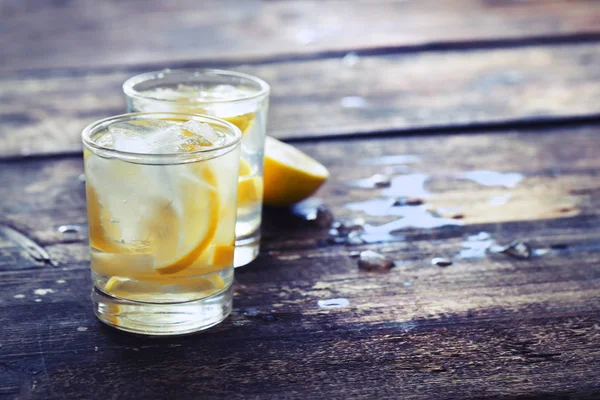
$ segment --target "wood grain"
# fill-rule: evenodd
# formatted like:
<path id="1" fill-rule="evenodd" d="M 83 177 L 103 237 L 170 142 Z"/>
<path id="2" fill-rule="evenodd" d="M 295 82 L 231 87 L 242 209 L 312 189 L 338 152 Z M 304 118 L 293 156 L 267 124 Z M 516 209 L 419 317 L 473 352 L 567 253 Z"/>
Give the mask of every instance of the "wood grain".
<path id="1" fill-rule="evenodd" d="M 534 39 L 557 38 L 600 33 L 598 22 L 600 7 L 596 1 L 541 0 L 522 2 L 506 2 L 475 0 L 406 2 L 401 0 L 337 1 L 204 1 L 201 6 L 193 0 L 162 1 L 61 1 L 7 0 L 1 4 L 3 32 L 11 33 L 0 36 L 0 70 L 9 71 L 64 67 L 93 68 L 120 65 L 178 65 L 191 62 L 213 63 L 218 62 L 238 63 L 250 61 L 385 47 L 408 48 L 425 48 L 466 42 L 485 43 L 520 42 Z"/>
<path id="2" fill-rule="evenodd" d="M 326 163 L 334 178 L 318 194 L 337 217 L 351 216 L 344 203 L 382 196 L 385 189 L 362 189 L 349 187 L 347 183 L 391 167 L 393 177 L 426 174 L 434 177 L 425 187 L 436 195 L 423 199 L 427 202 L 459 192 L 467 202 L 524 190 L 522 202 L 539 201 L 533 188 L 542 186 L 565 196 L 580 196 L 575 215 L 541 219 L 513 213 L 510 220 L 469 223 L 468 211 L 463 226 L 432 229 L 415 228 L 398 231 L 409 240 L 353 246 L 325 242 L 328 228 L 295 219 L 287 210 L 267 209 L 263 250 L 257 262 L 236 272 L 234 313 L 227 321 L 200 335 L 159 339 L 123 334 L 103 326 L 93 316 L 88 295 L 90 286 L 85 232 L 67 240 L 55 231 L 60 223 L 85 223 L 80 159 L 75 157 L 4 162 L 0 167 L 0 216 L 42 244 L 60 266 L 35 265 L 15 250 L 12 264 L 4 258 L 0 274 L 0 394 L 10 398 L 72 398 L 84 393 L 91 399 L 188 397 L 233 398 L 367 398 L 446 399 L 515 398 L 559 398 L 594 399 L 600 395 L 600 291 L 600 273 L 598 173 L 598 125 L 578 128 L 436 137 L 383 138 L 363 140 L 335 140 L 302 144 L 301 149 Z M 487 230 L 500 244 L 518 238 L 548 252 L 520 261 L 502 254 L 460 257 L 467 236 Z M 456 179 L 455 174 L 484 168 L 501 172 L 520 171 L 525 175 L 515 188 L 481 187 Z M 367 248 L 379 251 L 398 263 L 389 273 L 370 273 L 359 270 L 350 252 Z M 319 307 L 319 300 L 347 298 L 349 306 L 329 309 Z M 432 256 L 450 257 L 455 263 L 444 269 L 430 264 Z M 0 250 L 14 250 L 2 237 Z"/>
<path id="3" fill-rule="evenodd" d="M 446 219 L 433 222 L 450 221 L 461 225 L 442 227 L 433 230 L 404 227 L 400 233 L 414 239 L 431 239 L 438 235 L 462 235 L 462 228 L 470 226 L 474 233 L 483 226 L 492 227 L 504 222 L 553 220 L 557 218 L 587 218 L 600 215 L 600 185 L 595 177 L 599 170 L 598 124 L 573 128 L 523 130 L 510 132 L 444 136 L 337 140 L 298 144 L 302 150 L 324 163 L 330 169 L 332 178 L 317 195 L 338 219 L 360 216 L 374 226 L 403 218 L 396 211 L 410 209 L 416 217 L 428 219 L 436 215 Z M 82 159 L 78 156 L 48 160 L 44 158 L 0 163 L 0 214 L 6 223 L 44 245 L 74 242 L 85 244 L 86 232 L 85 194 L 82 179 Z M 266 250 L 313 247 L 327 239 L 327 232 L 312 223 L 305 222 L 283 210 L 269 210 L 265 220 Z M 377 173 L 385 174 L 395 182 L 391 188 L 354 188 L 355 182 Z M 474 171 L 494 171 L 498 175 L 486 186 L 466 178 L 464 174 Z M 377 207 L 388 211 L 379 216 L 357 211 L 355 205 L 374 200 L 380 201 Z M 390 207 L 397 197 L 419 197 L 425 204 L 415 207 Z M 65 236 L 57 230 L 62 225 L 77 225 L 82 227 L 81 233 Z M 502 180 L 516 174 L 515 187 L 501 186 Z M 458 213 L 462 218 L 453 220 Z"/>
<path id="4" fill-rule="evenodd" d="M 487 51 L 426 53 L 422 54 L 361 57 L 354 66 L 344 66 L 340 58 L 250 66 L 240 69 L 265 79 L 273 85 L 268 132 L 276 137 L 290 139 L 343 135 L 369 134 L 426 129 L 432 132 L 462 126 L 499 124 L 510 122 L 553 121 L 559 119 L 598 117 L 600 110 L 596 99 L 600 97 L 600 71 L 592 66 L 600 63 L 600 45 L 585 44 L 573 46 L 536 47 Z M 120 86 L 134 71 L 75 75 L 9 78 L 0 83 L 0 102 L 5 105 L 0 109 L 0 157 L 76 152 L 80 150 L 80 131 L 91 121 L 124 112 L 125 105 Z"/>

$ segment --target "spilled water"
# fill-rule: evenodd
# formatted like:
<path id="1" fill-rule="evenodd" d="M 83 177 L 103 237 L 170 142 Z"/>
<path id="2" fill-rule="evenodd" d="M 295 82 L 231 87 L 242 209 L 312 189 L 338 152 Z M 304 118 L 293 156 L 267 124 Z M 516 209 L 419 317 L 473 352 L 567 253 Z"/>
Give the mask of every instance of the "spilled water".
<path id="1" fill-rule="evenodd" d="M 419 173 L 395 176 L 388 180 L 384 175 L 376 174 L 369 178 L 347 182 L 348 186 L 364 188 L 384 187 L 380 193 L 388 198 L 377 198 L 356 202 L 346 203 L 345 208 L 371 216 L 381 217 L 386 216 L 395 216 L 401 218 L 381 225 L 364 224 L 364 231 L 356 234 L 363 243 L 372 243 L 403 240 L 403 236 L 392 234 L 396 231 L 408 228 L 422 228 L 426 229 L 462 225 L 458 220 L 446 218 L 440 216 L 424 204 L 423 198 L 431 197 L 431 193 L 425 187 L 430 175 Z M 417 160 L 404 158 L 404 162 Z"/>
<path id="2" fill-rule="evenodd" d="M 336 298 L 332 299 L 324 300 L 319 300 L 317 305 L 321 308 L 336 308 L 345 307 L 349 306 L 350 303 L 348 299 L 342 298 Z"/>
<path id="3" fill-rule="evenodd" d="M 356 65 L 360 60 L 360 59 L 359 55 L 355 52 L 349 52 L 343 57 L 341 61 L 344 66 L 348 67 L 352 67 Z"/>
<path id="4" fill-rule="evenodd" d="M 485 232 L 481 232 L 476 235 L 468 236 L 462 244 L 462 248 L 457 255 L 458 258 L 467 259 L 485 258 L 488 249 L 489 248 L 496 243 L 489 233 Z"/>
<path id="5" fill-rule="evenodd" d="M 407 205 L 403 206 L 394 206 L 394 200 L 382 198 L 349 203 L 344 206 L 353 211 L 361 212 L 371 216 L 396 216 L 402 218 L 380 225 L 364 224 L 364 231 L 361 235 L 362 239 L 367 243 L 373 243 L 385 241 L 403 240 L 401 236 L 392 235 L 392 232 L 408 228 L 422 228 L 426 229 L 437 228 L 445 226 L 457 226 L 462 224 L 457 220 L 440 217 L 424 205 L 411 206 Z"/>
<path id="6" fill-rule="evenodd" d="M 513 188 L 524 179 L 524 175 L 520 173 L 503 173 L 492 171 L 481 170 L 479 171 L 472 171 L 458 174 L 459 178 L 473 181 L 483 186 L 500 186 L 508 188 Z"/>
<path id="7" fill-rule="evenodd" d="M 368 104 L 367 100 L 362 97 L 358 96 L 346 96 L 341 99 L 341 104 L 343 108 L 364 108 L 368 106 Z"/>
<path id="8" fill-rule="evenodd" d="M 348 185 L 355 188 L 360 188 L 367 189 L 388 187 L 392 184 L 391 180 L 388 176 L 381 174 L 375 174 L 370 177 L 347 182 L 347 186 Z"/>
<path id="9" fill-rule="evenodd" d="M 507 195 L 499 196 L 495 196 L 489 199 L 488 204 L 494 206 L 500 206 L 505 204 L 512 198 L 512 194 L 505 194 Z"/>

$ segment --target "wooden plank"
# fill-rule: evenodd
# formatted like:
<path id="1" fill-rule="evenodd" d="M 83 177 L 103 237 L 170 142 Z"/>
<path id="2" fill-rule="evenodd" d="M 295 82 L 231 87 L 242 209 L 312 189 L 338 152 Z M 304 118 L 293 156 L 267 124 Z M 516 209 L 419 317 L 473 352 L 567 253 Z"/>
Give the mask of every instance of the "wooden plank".
<path id="1" fill-rule="evenodd" d="M 14 274 L 0 281 L 3 295 L 3 346 L 0 358 L 6 372 L 2 381 L 5 392 L 41 398 L 48 394 L 58 397 L 74 397 L 93 385 L 89 398 L 162 397 L 172 394 L 198 393 L 221 398 L 279 398 L 318 397 L 324 394 L 334 398 L 386 396 L 416 399 L 430 398 L 438 391 L 450 397 L 472 398 L 526 395 L 543 397 L 571 395 L 575 398 L 593 398 L 599 394 L 600 336 L 598 331 L 600 302 L 597 289 L 600 279 L 598 252 L 594 256 L 578 253 L 526 262 L 508 260 L 465 262 L 443 269 L 424 263 L 413 263 L 386 274 L 360 274 L 350 259 L 330 254 L 311 258 L 311 269 L 302 260 L 282 261 L 275 257 L 263 255 L 260 264 L 243 270 L 236 277 L 235 313 L 224 323 L 202 335 L 167 339 L 149 339 L 118 333 L 103 327 L 93 317 L 88 297 L 89 278 L 84 270 L 45 269 L 36 273 Z M 318 300 L 348 298 L 350 306 L 330 309 L 319 308 Z M 53 289 L 47 295 L 34 295 L 36 289 Z M 304 257 L 314 256 L 314 250 L 303 253 Z"/>
<path id="2" fill-rule="evenodd" d="M 59 266 L 40 265 L 29 261 L 0 236 L 0 250 L 10 249 L 14 259 L 0 264 L 0 394 L 21 398 L 71 398 L 87 392 L 87 398 L 202 396 L 218 398 L 408 398 L 467 398 L 529 396 L 533 398 L 594 398 L 600 396 L 600 292 L 599 204 L 597 176 L 600 170 L 597 124 L 583 127 L 450 136 L 406 137 L 325 141 L 301 144 L 300 148 L 328 165 L 333 178 L 318 194 L 337 219 L 361 216 L 373 225 L 400 217 L 363 215 L 348 208 L 348 203 L 380 198 L 395 199 L 399 194 L 418 197 L 437 211 L 464 203 L 462 225 L 436 228 L 403 228 L 394 233 L 408 239 L 361 245 L 328 243 L 328 227 L 300 221 L 284 210 L 266 210 L 264 248 L 257 262 L 236 272 L 235 309 L 229 320 L 202 334 L 175 338 L 153 339 L 119 333 L 102 326 L 93 316 L 88 295 L 90 286 L 85 231 L 66 239 L 55 229 L 61 224 L 85 224 L 81 161 L 78 157 L 16 161 L 0 163 L 0 213 L 3 221 L 42 244 Z M 514 239 L 526 240 L 537 252 L 527 261 L 501 254 L 465 254 L 467 237 L 485 231 L 501 244 Z M 398 262 L 387 274 L 361 271 L 350 252 L 360 249 L 374 249 Z M 391 188 L 357 188 L 355 184 L 377 172 L 396 178 L 410 177 L 408 182 L 394 182 Z M 487 179 L 510 187 L 477 185 L 462 174 L 484 170 L 500 172 Z M 348 299 L 348 307 L 320 308 L 319 300 Z M 453 265 L 440 269 L 429 260 L 441 256 L 453 259 Z M 564 207 L 563 200 L 572 205 L 568 212 L 553 213 L 554 206 Z M 418 212 L 425 218 L 427 210 L 407 205 Z M 504 196 L 506 204 L 488 201 Z M 428 176 L 425 183 L 415 177 Z"/>
<path id="3" fill-rule="evenodd" d="M 235 62 L 385 47 L 419 48 L 464 42 L 525 41 L 529 39 L 599 33 L 600 6 L 596 1 L 541 0 L 522 2 L 502 2 L 479 0 L 465 0 L 442 2 L 433 0 L 414 2 L 395 0 L 356 1 L 349 4 L 345 1 L 271 1 L 267 2 L 205 1 L 200 8 L 193 0 L 179 0 L 166 3 L 159 1 L 105 1 L 49 2 L 10 0 L 2 4 L 3 31 L 8 33 L 0 38 L 3 62 L 0 69 L 5 71 L 26 69 L 66 67 L 94 68 L 118 65 L 161 64 L 179 64 L 189 62 Z"/>
<path id="4" fill-rule="evenodd" d="M 339 140 L 299 144 L 300 148 L 323 162 L 330 169 L 332 177 L 319 193 L 324 203 L 337 219 L 360 217 L 373 227 L 400 220 L 413 221 L 414 227 L 401 223 L 389 232 L 415 240 L 431 240 L 437 237 L 454 238 L 476 233 L 481 229 L 502 233 L 499 223 L 522 221 L 538 221 L 548 230 L 558 234 L 569 227 L 569 222 L 586 225 L 600 215 L 600 186 L 594 177 L 600 169 L 597 124 L 576 128 L 506 132 L 502 135 L 491 133 L 437 137 L 417 137 Z M 82 159 L 77 156 L 50 160 L 38 159 L 0 163 L 0 213 L 4 222 L 43 245 L 62 262 L 74 256 L 81 262 L 87 261 L 85 197 L 82 179 Z M 305 222 L 283 210 L 268 210 L 265 219 L 265 249 L 274 251 L 317 247 L 331 239 L 327 231 L 312 222 Z M 375 174 L 385 175 L 393 182 L 390 188 L 355 188 L 356 184 Z M 393 201 L 401 197 L 418 198 L 424 204 L 412 207 L 392 207 Z M 80 232 L 65 235 L 58 230 L 62 225 L 74 225 L 81 228 Z M 523 228 L 518 225 L 506 232 L 508 236 Z M 549 223 L 558 217 L 566 221 Z M 74 243 L 67 249 L 63 243 Z"/>
<path id="5" fill-rule="evenodd" d="M 244 71 L 260 76 L 273 85 L 268 133 L 286 139 L 426 129 L 432 130 L 460 126 L 538 121 L 599 115 L 600 74 L 595 66 L 600 60 L 600 44 L 586 44 L 573 46 L 537 47 L 488 51 L 426 53 L 415 55 L 362 56 L 354 66 L 345 66 L 340 58 L 271 64 L 240 68 Z M 125 105 L 120 85 L 133 71 L 78 75 L 11 78 L 4 79 L 0 86 L 0 101 L 4 105 L 0 111 L 0 157 L 18 157 L 24 155 L 75 152 L 81 148 L 79 134 L 83 127 L 94 120 L 123 112 Z"/>

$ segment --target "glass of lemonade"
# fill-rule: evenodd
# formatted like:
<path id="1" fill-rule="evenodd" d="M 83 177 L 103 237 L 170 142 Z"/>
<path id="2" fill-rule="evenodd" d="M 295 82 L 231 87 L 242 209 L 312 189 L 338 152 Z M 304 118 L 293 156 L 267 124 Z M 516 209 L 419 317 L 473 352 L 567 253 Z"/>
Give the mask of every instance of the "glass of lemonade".
<path id="1" fill-rule="evenodd" d="M 268 84 L 262 80 L 252 76 L 231 71 L 215 70 L 180 69 L 148 73 L 136 76 L 126 81 L 123 86 L 130 112 L 150 112 L 165 111 L 185 112 L 210 115 L 229 121 L 241 130 L 242 136 L 235 251 L 234 265 L 238 267 L 247 264 L 255 259 L 259 252 L 263 183 L 263 161 L 269 90 Z"/>
<path id="2" fill-rule="evenodd" d="M 92 297 L 96 315 L 102 321 L 121 330 L 152 335 L 168 335 L 188 333 L 204 329 L 221 322 L 231 312 L 236 209 L 240 153 L 241 131 L 233 124 L 211 117 L 180 113 L 159 112 L 126 114 L 97 121 L 82 131 L 93 288 Z"/>

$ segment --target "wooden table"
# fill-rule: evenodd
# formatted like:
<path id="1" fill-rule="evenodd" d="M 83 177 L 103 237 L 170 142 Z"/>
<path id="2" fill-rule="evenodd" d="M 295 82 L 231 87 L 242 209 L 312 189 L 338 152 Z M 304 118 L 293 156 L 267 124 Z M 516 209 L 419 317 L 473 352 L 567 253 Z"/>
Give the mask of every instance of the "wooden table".
<path id="1" fill-rule="evenodd" d="M 0 2 L 0 223 L 0 397 L 10 399 L 155 399 L 204 398 L 345 399 L 600 398 L 600 2 L 559 0 L 355 1 L 334 0 L 220 2 L 172 1 L 5 1 Z M 262 251 L 257 261 L 236 272 L 234 312 L 223 324 L 197 335 L 168 338 L 147 338 L 118 332 L 99 323 L 91 311 L 87 231 L 60 233 L 63 225 L 87 226 L 79 133 L 89 121 L 124 112 L 120 84 L 130 75 L 167 66 L 219 66 L 254 73 L 272 84 L 269 134 L 296 145 L 331 169 L 331 179 L 301 211 L 265 209 Z M 386 255 L 396 266 L 385 273 L 358 269 L 356 252 L 369 249 Z M 489 252 L 515 240 L 528 244 L 529 257 Z M 343 235 L 335 228 L 353 218 L 364 218 L 363 231 Z M 377 187 L 367 179 L 377 173 L 391 179 L 389 187 Z M 442 268 L 430 261 L 436 257 L 448 258 L 453 264 Z"/>

